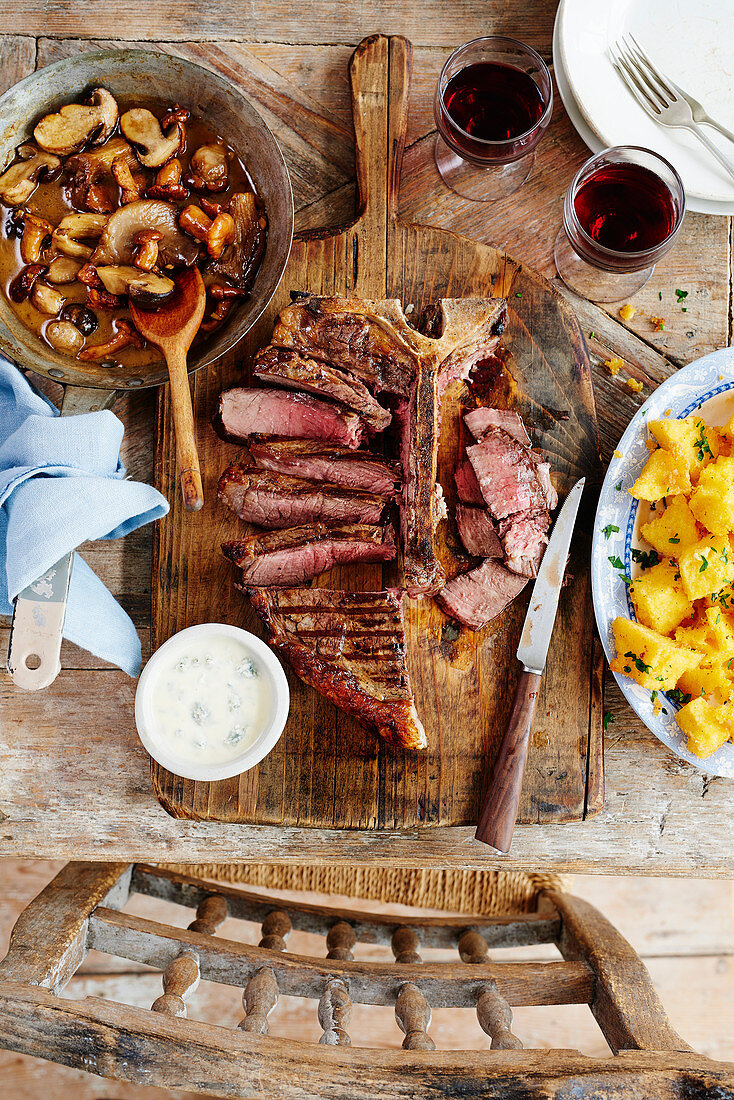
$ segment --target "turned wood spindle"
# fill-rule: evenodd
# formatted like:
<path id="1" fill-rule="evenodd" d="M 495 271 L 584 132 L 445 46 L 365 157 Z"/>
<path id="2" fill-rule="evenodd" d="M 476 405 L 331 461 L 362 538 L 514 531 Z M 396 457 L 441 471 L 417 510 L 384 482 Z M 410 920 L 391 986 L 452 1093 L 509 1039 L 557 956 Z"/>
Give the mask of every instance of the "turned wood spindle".
<path id="1" fill-rule="evenodd" d="M 228 904 L 226 899 L 220 895 L 212 894 L 206 896 L 199 904 L 196 911 L 196 919 L 188 925 L 188 929 L 194 931 L 212 935 L 228 916 Z"/>
<path id="2" fill-rule="evenodd" d="M 246 1015 L 238 1025 L 240 1029 L 246 1032 L 258 1034 L 268 1034 L 269 1026 L 267 1017 L 277 1003 L 279 994 L 278 984 L 273 971 L 267 967 L 263 967 L 250 978 L 243 992 L 242 1000 Z"/>
<path id="3" fill-rule="evenodd" d="M 511 1029 L 513 1016 L 509 1003 L 499 991 L 495 981 L 491 980 L 485 987 L 478 1000 L 476 1009 L 478 1021 L 484 1032 L 491 1037 L 491 1049 L 507 1050 L 512 1049 L 523 1049 L 523 1042 L 515 1036 Z"/>
<path id="4" fill-rule="evenodd" d="M 326 940 L 328 951 L 326 958 L 344 961 L 354 961 L 353 949 L 357 941 L 357 936 L 351 925 L 343 921 L 337 921 L 329 930 Z"/>
<path id="5" fill-rule="evenodd" d="M 327 982 L 318 1005 L 318 1018 L 324 1034 L 319 1039 L 320 1045 L 351 1045 L 351 1039 L 347 1030 L 352 1014 L 352 1004 L 350 995 L 345 981 L 339 978 L 331 978 Z"/>
<path id="6" fill-rule="evenodd" d="M 427 1033 L 427 1029 L 431 1021 L 431 1009 L 422 993 L 414 983 L 406 983 L 401 988 L 395 1004 L 395 1014 L 398 1025 L 405 1035 L 402 1045 L 403 1049 L 410 1050 L 436 1050 L 435 1044 Z"/>
<path id="7" fill-rule="evenodd" d="M 162 975 L 164 993 L 152 1004 L 152 1011 L 173 1017 L 186 1017 L 187 1011 L 186 1001 L 195 991 L 199 983 L 200 975 L 199 961 L 195 955 L 187 953 L 183 953 L 172 960 Z"/>
<path id="8" fill-rule="evenodd" d="M 258 947 L 279 951 L 286 951 L 286 938 L 292 929 L 292 925 L 287 912 L 283 910 L 272 910 L 265 918 L 261 926 L 262 936 Z"/>
<path id="9" fill-rule="evenodd" d="M 469 930 L 463 933 L 458 942 L 458 948 L 461 959 L 464 963 L 474 964 L 489 963 L 488 947 L 486 941 L 483 936 L 477 932 Z"/>
<path id="10" fill-rule="evenodd" d="M 396 929 L 391 938 L 391 947 L 397 963 L 421 963 L 422 959 L 418 951 L 420 944 L 419 936 L 415 930 L 409 927 L 401 926 Z"/>

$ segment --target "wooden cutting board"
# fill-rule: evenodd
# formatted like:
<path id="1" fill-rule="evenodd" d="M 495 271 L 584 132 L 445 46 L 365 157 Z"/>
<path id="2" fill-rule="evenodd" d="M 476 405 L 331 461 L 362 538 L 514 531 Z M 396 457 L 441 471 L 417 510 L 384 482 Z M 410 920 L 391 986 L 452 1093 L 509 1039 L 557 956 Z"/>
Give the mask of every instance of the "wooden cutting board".
<path id="1" fill-rule="evenodd" d="M 296 239 L 283 281 L 270 308 L 231 357 L 194 376 L 193 395 L 206 503 L 201 513 L 186 513 L 180 501 L 168 393 L 158 392 L 155 484 L 171 501 L 171 513 L 155 527 L 152 596 L 153 648 L 184 627 L 211 620 L 240 625 L 263 636 L 258 618 L 233 584 L 232 568 L 219 551 L 220 542 L 235 537 L 239 521 L 215 499 L 218 476 L 239 451 L 217 437 L 209 425 L 221 390 L 246 378 L 253 352 L 268 341 L 276 313 L 288 302 L 291 290 L 372 298 L 398 297 L 417 311 L 438 297 L 506 296 L 511 319 L 503 338 L 505 368 L 488 383 L 486 402 L 517 408 L 550 460 L 561 495 L 582 475 L 598 481 L 597 427 L 587 354 L 576 318 L 548 281 L 499 251 L 448 231 L 397 222 L 398 185 L 405 138 L 411 62 L 411 44 L 399 37 L 371 36 L 360 44 L 350 62 L 360 209 L 354 222 L 339 231 L 323 230 Z M 152 762 L 152 781 L 159 801 L 173 816 L 209 820 L 350 828 L 400 828 L 473 823 L 507 719 L 519 667 L 515 654 L 530 589 L 481 633 L 455 631 L 432 600 L 406 601 L 408 660 L 418 711 L 429 735 L 426 753 L 400 752 L 371 735 L 288 671 L 292 697 L 290 718 L 278 746 L 259 766 L 231 780 L 203 783 L 180 779 Z M 589 557 L 594 488 L 582 506 L 570 567 L 573 580 L 563 591 L 537 712 L 519 819 L 525 822 L 577 822 L 603 806 L 601 654 L 595 647 L 589 576 Z M 471 401 L 465 386 L 456 386 L 444 402 L 438 474 L 452 515 L 455 498 L 452 472 L 466 440 L 460 414 Z M 364 565 L 337 568 L 314 583 L 336 588 L 373 589 L 398 581 L 393 566 Z M 451 575 L 456 572 L 454 524 L 444 523 L 439 526 L 440 557 Z"/>

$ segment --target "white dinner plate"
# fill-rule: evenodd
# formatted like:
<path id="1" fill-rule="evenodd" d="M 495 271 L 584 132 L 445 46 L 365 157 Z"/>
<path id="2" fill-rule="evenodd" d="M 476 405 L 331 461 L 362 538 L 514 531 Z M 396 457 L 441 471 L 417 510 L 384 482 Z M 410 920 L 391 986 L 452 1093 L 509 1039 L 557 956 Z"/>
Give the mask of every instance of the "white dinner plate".
<path id="1" fill-rule="evenodd" d="M 639 504 L 628 492 L 649 457 L 647 421 L 663 417 L 668 409 L 669 415 L 680 418 L 698 411 L 706 423 L 718 426 L 725 423 L 734 411 L 734 348 L 728 348 L 707 355 L 683 368 L 657 388 L 639 410 L 622 436 L 603 483 L 594 526 L 592 549 L 592 592 L 597 625 L 608 661 L 616 655 L 611 623 L 617 616 L 636 617 L 623 576 L 634 578 L 641 568 L 632 561 L 632 548 L 650 548 L 639 535 L 639 524 L 646 521 Z M 678 707 L 662 692 L 659 697 L 663 709 L 655 715 L 650 692 L 628 677 L 614 673 L 624 696 L 647 727 L 678 756 L 709 774 L 734 778 L 734 744 L 728 742 L 708 758 L 700 759 L 687 749 L 685 736 L 677 724 L 675 717 Z"/>
<path id="2" fill-rule="evenodd" d="M 734 213 L 734 182 L 692 134 L 659 126 L 646 114 L 616 74 L 607 51 L 608 43 L 631 30 L 659 68 L 700 101 L 711 115 L 734 131 L 734 2 L 717 0 L 616 0 L 563 0 L 556 19 L 554 60 L 566 87 L 561 97 L 575 124 L 574 113 L 595 137 L 596 151 L 612 145 L 629 144 L 650 148 L 667 158 L 681 174 L 690 209 L 710 213 Z M 734 161 L 734 144 L 709 127 L 704 131 Z M 573 112 L 565 100 L 573 98 Z"/>

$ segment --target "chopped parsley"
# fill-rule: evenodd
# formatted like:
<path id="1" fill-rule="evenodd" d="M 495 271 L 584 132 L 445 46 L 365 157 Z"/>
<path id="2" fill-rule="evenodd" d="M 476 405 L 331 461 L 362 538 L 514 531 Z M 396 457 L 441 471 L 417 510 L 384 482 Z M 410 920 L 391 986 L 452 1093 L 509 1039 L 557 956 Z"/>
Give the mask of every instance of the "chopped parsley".
<path id="1" fill-rule="evenodd" d="M 594 331 L 590 331 L 589 334 L 589 339 L 594 339 L 595 337 L 595 333 Z"/>
<path id="2" fill-rule="evenodd" d="M 676 688 L 667 692 L 668 698 L 682 707 L 691 701 L 691 694 L 687 693 L 684 694 L 680 689 Z"/>
<path id="3" fill-rule="evenodd" d="M 617 492 L 620 492 L 622 487 L 622 481 L 619 481 L 615 488 Z"/>
<path id="4" fill-rule="evenodd" d="M 659 292 L 658 296 L 660 301 L 662 301 L 663 297 L 663 296 L 662 292 Z"/>
<path id="5" fill-rule="evenodd" d="M 644 663 L 641 658 L 634 653 L 635 652 L 627 651 L 624 656 L 630 658 L 639 672 L 644 673 L 650 673 L 652 666 Z"/>
<path id="6" fill-rule="evenodd" d="M 605 710 L 603 714 L 603 730 L 606 731 L 610 723 L 614 722 L 614 717 L 611 711 Z"/>
<path id="7" fill-rule="evenodd" d="M 662 558 L 656 550 L 644 551 L 636 548 L 632 548 L 631 555 L 633 561 L 640 564 L 643 570 L 658 564 Z"/>
<path id="8" fill-rule="evenodd" d="M 609 524 L 602 529 L 606 539 L 608 539 L 612 533 L 618 533 L 620 529 L 619 526 L 613 524 Z"/>
<path id="9" fill-rule="evenodd" d="M 668 539 L 669 543 L 677 544 L 680 542 L 680 538 L 677 536 L 673 536 Z"/>
<path id="10" fill-rule="evenodd" d="M 700 435 L 694 440 L 693 445 L 696 450 L 697 460 L 702 463 L 706 454 L 713 458 L 709 443 L 706 437 L 705 430 L 705 425 L 699 421 L 698 426 Z"/>
<path id="11" fill-rule="evenodd" d="M 621 559 L 617 556 L 609 556 L 608 559 L 609 561 L 615 569 L 624 569 L 624 564 Z"/>
<path id="12" fill-rule="evenodd" d="M 689 293 L 687 290 L 675 289 L 675 293 L 679 304 L 681 304 L 687 298 Z"/>
<path id="13" fill-rule="evenodd" d="M 516 292 L 515 295 L 516 298 L 522 298 L 522 292 Z"/>
<path id="14" fill-rule="evenodd" d="M 703 556 L 699 572 L 704 572 L 708 567 L 709 562 L 707 558 Z"/>

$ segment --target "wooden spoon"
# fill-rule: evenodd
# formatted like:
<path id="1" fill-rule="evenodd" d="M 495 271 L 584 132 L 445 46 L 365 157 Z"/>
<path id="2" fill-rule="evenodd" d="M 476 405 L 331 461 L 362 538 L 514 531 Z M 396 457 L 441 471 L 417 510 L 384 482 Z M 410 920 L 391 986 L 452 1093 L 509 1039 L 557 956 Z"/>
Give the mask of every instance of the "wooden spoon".
<path id="1" fill-rule="evenodd" d="M 206 298 L 205 287 L 199 270 L 195 267 L 188 269 L 176 279 L 176 288 L 172 298 L 154 311 L 145 311 L 130 301 L 130 310 L 133 321 L 141 335 L 159 348 L 166 358 L 169 373 L 171 397 L 181 489 L 186 510 L 200 510 L 204 503 L 202 483 L 196 444 L 195 429 L 187 367 L 187 354 L 203 318 Z"/>

